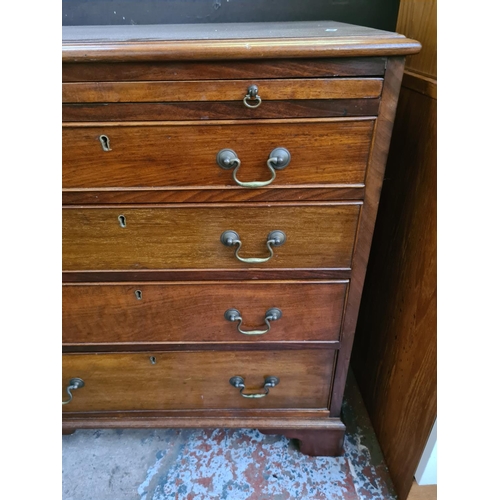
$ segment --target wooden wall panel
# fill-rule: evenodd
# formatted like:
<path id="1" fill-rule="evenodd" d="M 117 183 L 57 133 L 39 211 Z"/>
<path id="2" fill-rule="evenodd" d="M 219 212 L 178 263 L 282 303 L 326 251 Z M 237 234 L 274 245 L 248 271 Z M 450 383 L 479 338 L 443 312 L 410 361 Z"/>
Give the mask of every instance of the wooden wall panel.
<path id="1" fill-rule="evenodd" d="M 414 474 L 437 413 L 436 390 L 436 166 L 436 100 L 410 89 L 403 88 L 401 93 L 372 248 L 361 306 L 352 359 L 352 366 L 400 500 L 404 500 L 410 490 Z"/>
<path id="2" fill-rule="evenodd" d="M 437 79 L 437 0 L 401 0 L 396 31 L 408 37 L 419 41 L 422 45 L 422 49 L 419 54 L 409 56 L 406 61 L 406 71 L 415 72 L 428 77 Z"/>
<path id="3" fill-rule="evenodd" d="M 413 482 L 413 477 L 437 414 L 437 361 L 436 357 L 437 323 L 436 231 L 437 227 L 436 131 L 437 107 L 436 1 L 401 0 L 397 31 L 422 42 L 422 52 L 407 59 L 393 134 L 360 311 L 352 359 L 352 366 L 400 500 L 406 500 Z"/>

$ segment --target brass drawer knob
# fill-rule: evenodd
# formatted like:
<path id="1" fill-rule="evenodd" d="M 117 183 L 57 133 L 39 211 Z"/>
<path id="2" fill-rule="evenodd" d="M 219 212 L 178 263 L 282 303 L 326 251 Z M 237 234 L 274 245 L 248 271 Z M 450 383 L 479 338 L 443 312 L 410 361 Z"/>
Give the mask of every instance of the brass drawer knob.
<path id="1" fill-rule="evenodd" d="M 264 258 L 244 258 L 239 255 L 242 243 L 237 232 L 230 230 L 228 230 L 223 232 L 220 239 L 223 245 L 228 246 L 236 246 L 235 254 L 234 254 L 239 261 L 252 264 L 259 263 L 264 263 L 270 260 L 274 256 L 272 246 L 280 246 L 284 244 L 286 240 L 286 236 L 285 233 L 279 230 L 272 231 L 267 238 L 266 245 L 269 251 L 270 255 Z"/>
<path id="2" fill-rule="evenodd" d="M 266 186 L 272 183 L 276 177 L 276 170 L 282 170 L 291 162 L 291 156 L 289 152 L 286 148 L 279 147 L 274 149 L 270 154 L 267 162 L 267 166 L 272 175 L 270 179 L 266 181 L 257 181 L 243 182 L 238 179 L 236 175 L 241 165 L 241 162 L 234 151 L 230 149 L 221 149 L 217 155 L 216 160 L 219 166 L 224 169 L 233 169 L 233 179 L 239 186 L 247 188 L 258 188 Z"/>
<path id="3" fill-rule="evenodd" d="M 262 101 L 261 97 L 258 94 L 258 86 L 254 84 L 253 84 L 248 87 L 247 91 L 247 95 L 243 98 L 243 102 L 246 107 L 253 109 L 259 107 Z M 250 102 L 256 101 L 256 104 L 250 104 Z"/>
<path id="4" fill-rule="evenodd" d="M 251 393 L 249 394 L 243 393 L 245 386 L 243 377 L 239 376 L 234 376 L 228 381 L 231 385 L 239 389 L 242 397 L 247 398 L 263 398 L 269 394 L 269 389 L 279 384 L 279 378 L 272 376 L 265 377 L 263 389 L 266 391 L 263 393 Z"/>
<path id="5" fill-rule="evenodd" d="M 62 401 L 62 405 L 64 405 L 68 404 L 72 401 L 73 397 L 73 395 L 71 391 L 74 390 L 84 387 L 85 384 L 83 380 L 79 378 L 74 378 L 70 379 L 69 384 L 66 389 L 67 392 L 70 398 L 65 401 Z"/>
<path id="6" fill-rule="evenodd" d="M 266 330 L 253 330 L 247 331 L 240 329 L 243 321 L 242 317 L 240 313 L 237 309 L 229 309 L 225 312 L 224 317 L 227 320 L 233 322 L 238 321 L 237 329 L 239 333 L 246 335 L 262 335 L 267 333 L 270 331 L 271 327 L 270 321 L 276 321 L 282 317 L 282 311 L 278 308 L 271 308 L 266 312 L 264 320 L 267 326 Z"/>

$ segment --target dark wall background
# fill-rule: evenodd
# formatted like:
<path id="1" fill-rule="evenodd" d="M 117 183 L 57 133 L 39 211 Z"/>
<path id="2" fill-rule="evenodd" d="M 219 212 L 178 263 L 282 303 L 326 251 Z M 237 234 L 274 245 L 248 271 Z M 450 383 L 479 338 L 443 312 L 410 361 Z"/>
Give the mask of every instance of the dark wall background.
<path id="1" fill-rule="evenodd" d="M 62 0 L 63 25 L 110 25 L 192 23 L 257 22 L 272 22 L 332 20 L 392 31 L 395 30 L 400 0 L 141 0 Z"/>

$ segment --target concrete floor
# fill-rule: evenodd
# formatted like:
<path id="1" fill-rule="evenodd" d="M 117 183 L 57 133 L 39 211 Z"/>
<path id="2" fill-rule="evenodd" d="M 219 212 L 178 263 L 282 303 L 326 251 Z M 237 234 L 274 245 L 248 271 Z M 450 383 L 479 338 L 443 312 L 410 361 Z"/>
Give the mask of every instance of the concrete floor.
<path id="1" fill-rule="evenodd" d="M 335 458 L 305 456 L 299 452 L 296 443 L 281 436 L 264 435 L 256 430 L 242 429 L 90 430 L 83 430 L 62 438 L 63 458 L 63 500 L 202 500 L 206 499 L 237 500 L 277 500 L 300 499 L 331 500 L 390 500 L 395 499 L 394 491 L 375 436 L 353 378 L 350 376 L 346 390 L 343 418 L 347 428 L 344 456 Z"/>

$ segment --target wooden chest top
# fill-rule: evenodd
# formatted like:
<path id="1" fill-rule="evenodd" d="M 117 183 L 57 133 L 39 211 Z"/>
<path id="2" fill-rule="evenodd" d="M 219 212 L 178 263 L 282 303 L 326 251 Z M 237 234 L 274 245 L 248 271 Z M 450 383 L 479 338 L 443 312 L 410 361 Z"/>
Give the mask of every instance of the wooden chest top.
<path id="1" fill-rule="evenodd" d="M 95 61 L 194 60 L 284 58 L 306 57 L 310 58 L 335 57 L 406 55 L 418 52 L 422 46 L 417 42 L 395 33 L 331 21 L 312 22 L 196 24 L 189 25 L 63 26 L 63 62 Z"/>

